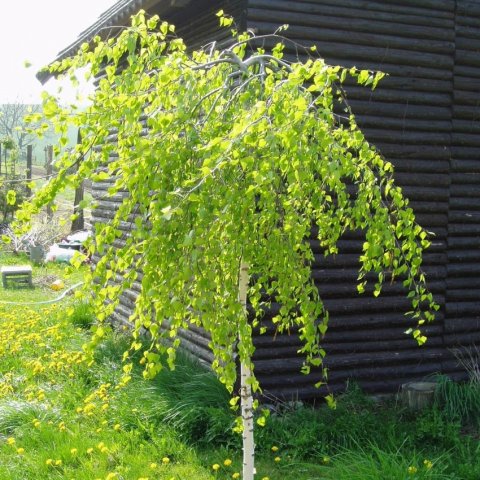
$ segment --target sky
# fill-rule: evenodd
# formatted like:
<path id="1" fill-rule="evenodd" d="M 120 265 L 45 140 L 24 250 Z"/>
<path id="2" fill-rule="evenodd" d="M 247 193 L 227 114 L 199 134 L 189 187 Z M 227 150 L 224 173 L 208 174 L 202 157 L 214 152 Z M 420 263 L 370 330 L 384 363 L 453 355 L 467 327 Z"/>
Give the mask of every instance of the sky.
<path id="1" fill-rule="evenodd" d="M 74 42 L 80 33 L 96 21 L 101 13 L 108 9 L 117 0 L 2 0 L 1 5 L 0 42 L 0 52 L 2 60 L 2 66 L 0 76 L 0 104 L 9 103 L 40 103 L 40 92 L 46 89 L 52 92 L 58 88 L 58 84 L 54 81 L 50 81 L 43 87 L 35 76 L 39 69 L 55 59 L 57 53 Z M 73 100 L 74 96 L 73 91 L 66 89 L 65 100 Z M 31 62 L 30 68 L 25 68 L 25 62 Z"/>

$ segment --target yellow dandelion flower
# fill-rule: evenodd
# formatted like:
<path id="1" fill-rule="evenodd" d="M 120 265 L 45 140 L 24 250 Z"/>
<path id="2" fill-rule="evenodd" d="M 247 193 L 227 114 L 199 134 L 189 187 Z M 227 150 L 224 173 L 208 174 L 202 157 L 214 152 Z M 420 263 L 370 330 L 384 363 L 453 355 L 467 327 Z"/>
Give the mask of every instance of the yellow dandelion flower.
<path id="1" fill-rule="evenodd" d="M 11 437 L 9 437 L 8 439 L 7 437 L 6 443 L 9 445 L 14 445 L 16 442 L 15 438 Z"/>
<path id="2" fill-rule="evenodd" d="M 92 454 L 94 450 L 93 448 L 88 448 L 87 450 L 87 454 Z"/>
<path id="3" fill-rule="evenodd" d="M 150 468 L 152 469 L 156 469 L 158 465 L 157 463 L 153 462 L 150 464 Z"/>
<path id="4" fill-rule="evenodd" d="M 408 472 L 410 475 L 414 475 L 418 470 L 417 467 L 413 466 L 409 466 L 408 468 Z"/>
<path id="5" fill-rule="evenodd" d="M 109 472 L 105 479 L 106 480 L 112 480 L 118 478 L 118 477 L 117 473 L 113 472 L 110 473 Z"/>
<path id="6" fill-rule="evenodd" d="M 78 453 L 78 449 L 76 448 L 72 448 L 70 451 L 70 452 L 72 455 L 76 455 Z"/>
<path id="7" fill-rule="evenodd" d="M 269 477 L 263 477 L 262 480 L 270 480 Z"/>
<path id="8" fill-rule="evenodd" d="M 433 467 L 433 463 L 429 460 L 425 459 L 423 462 L 424 465 L 427 470 L 429 470 Z"/>
<path id="9" fill-rule="evenodd" d="M 45 465 L 51 466 L 53 463 L 53 459 L 49 458 L 50 459 L 47 459 L 45 463 L 47 464 Z"/>
<path id="10" fill-rule="evenodd" d="M 119 431 L 121 427 L 121 425 L 117 423 L 117 424 L 114 425 L 113 428 L 115 431 Z"/>
<path id="11" fill-rule="evenodd" d="M 218 464 L 214 464 L 213 463 L 212 468 L 214 471 L 218 471 L 220 469 L 220 465 Z"/>
<path id="12" fill-rule="evenodd" d="M 108 453 L 108 451 L 109 451 L 107 447 L 106 446 L 101 449 L 101 453 Z"/>
<path id="13" fill-rule="evenodd" d="M 36 428 L 40 428 L 41 424 L 42 423 L 38 420 L 35 420 L 33 424 L 34 427 Z"/>
<path id="14" fill-rule="evenodd" d="M 25 453 L 25 449 L 23 448 L 18 448 L 17 450 L 17 454 L 22 455 Z"/>
<path id="15" fill-rule="evenodd" d="M 278 463 L 279 462 L 281 461 L 281 457 L 278 456 L 274 458 L 274 461 Z"/>
<path id="16" fill-rule="evenodd" d="M 236 472 L 232 474 L 232 479 L 239 479 L 240 477 L 240 473 Z"/>
<path id="17" fill-rule="evenodd" d="M 101 433 L 102 432 L 102 428 L 97 428 L 96 431 L 96 433 Z"/>
<path id="18" fill-rule="evenodd" d="M 227 467 L 231 466 L 232 462 L 232 460 L 231 459 L 226 459 L 223 463 L 225 464 L 223 465 Z"/>
<path id="19" fill-rule="evenodd" d="M 322 461 L 324 464 L 328 464 L 330 461 L 330 457 L 326 456 L 325 455 L 322 459 Z"/>
<path id="20" fill-rule="evenodd" d="M 169 457 L 163 457 L 162 460 L 162 462 L 164 465 L 169 463 L 170 461 Z"/>
<path id="21" fill-rule="evenodd" d="M 61 466 L 62 464 L 62 460 L 58 459 L 55 461 L 55 466 Z"/>
<path id="22" fill-rule="evenodd" d="M 272 446 L 271 448 L 272 452 L 276 452 L 280 449 L 276 446 Z"/>
<path id="23" fill-rule="evenodd" d="M 103 442 L 99 442 L 97 446 L 97 447 L 100 451 L 105 445 L 105 443 Z"/>

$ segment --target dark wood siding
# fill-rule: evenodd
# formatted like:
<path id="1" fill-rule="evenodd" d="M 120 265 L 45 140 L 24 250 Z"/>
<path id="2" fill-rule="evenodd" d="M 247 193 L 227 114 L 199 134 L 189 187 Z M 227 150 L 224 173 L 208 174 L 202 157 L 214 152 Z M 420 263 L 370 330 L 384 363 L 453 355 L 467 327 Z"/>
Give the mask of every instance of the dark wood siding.
<path id="1" fill-rule="evenodd" d="M 456 43 L 453 85 L 453 119 L 451 155 L 451 178 L 448 238 L 447 289 L 445 319 L 445 348 L 449 349 L 480 342 L 480 101 L 480 2 L 457 0 L 456 25 L 455 24 Z M 455 376 L 459 374 L 456 360 L 451 357 L 445 360 L 444 369 Z"/>
<path id="2" fill-rule="evenodd" d="M 416 1 L 400 0 L 395 2 L 351 0 L 288 1 L 284 0 L 250 0 L 248 14 L 248 26 L 260 34 L 271 32 L 281 24 L 288 23 L 287 36 L 305 45 L 315 44 L 320 54 L 330 63 L 384 71 L 389 74 L 374 92 L 351 84 L 347 89 L 349 101 L 367 137 L 396 167 L 396 180 L 410 199 L 420 224 L 435 234 L 432 244 L 423 261 L 432 290 L 442 307 L 435 323 L 427 327 L 428 343 L 420 349 L 404 332 L 408 326 L 404 313 L 410 309 L 401 285 L 387 285 L 380 298 L 356 294 L 355 282 L 357 275 L 359 248 L 358 235 L 352 232 L 342 243 L 341 254 L 324 259 L 319 250 L 314 266 L 314 278 L 330 312 L 330 327 L 325 337 L 326 361 L 329 371 L 329 386 L 331 390 L 342 389 L 349 378 L 357 381 L 367 390 L 378 393 L 396 391 L 402 383 L 440 371 L 446 354 L 444 342 L 447 251 L 447 234 L 449 230 L 449 204 L 452 125 L 452 92 L 454 87 L 455 33 L 455 1 Z M 319 375 L 302 376 L 299 372 L 301 360 L 296 353 L 300 345 L 294 336 L 284 337 L 271 333 L 257 339 L 256 372 L 264 386 L 274 395 L 308 397 L 318 394 L 313 386 Z"/>
<path id="3" fill-rule="evenodd" d="M 356 283 L 360 238 L 359 233 L 351 232 L 340 242 L 340 255 L 324 258 L 317 242 L 311 241 L 316 257 L 312 274 L 330 313 L 330 327 L 325 339 L 330 390 L 342 389 L 348 380 L 356 380 L 368 391 L 379 393 L 394 392 L 403 383 L 444 370 L 458 378 L 464 375 L 449 352 L 451 347 L 480 340 L 480 157 L 480 94 L 480 0 L 376 0 L 287 0 L 211 1 L 201 0 L 168 16 L 189 44 L 199 46 L 214 39 L 222 40 L 213 13 L 221 8 L 234 15 L 240 26 L 252 28 L 259 34 L 272 32 L 281 24 L 289 23 L 288 37 L 307 45 L 314 44 L 329 63 L 384 71 L 389 74 L 374 92 L 351 84 L 347 88 L 349 102 L 368 138 L 396 168 L 395 178 L 408 196 L 422 226 L 434 233 L 431 247 L 425 255 L 424 264 L 430 287 L 441 306 L 436 322 L 426 327 L 428 342 L 422 349 L 404 332 L 410 325 L 403 314 L 410 308 L 401 285 L 386 285 L 381 297 L 356 294 Z M 256 372 L 268 394 L 280 397 L 312 398 L 325 392 L 312 386 L 321 378 L 318 372 L 307 376 L 300 374 L 301 358 L 297 354 L 300 345 L 293 332 L 290 336 L 277 335 L 271 324 L 264 335 L 256 337 Z M 207 335 L 197 328 L 182 334 L 183 346 L 206 362 L 212 361 Z M 93 215 L 95 221 L 108 222 L 121 197 L 102 199 L 108 185 L 100 182 L 92 187 L 100 203 Z M 114 318 L 117 322 L 127 322 L 139 284 L 123 296 Z"/>

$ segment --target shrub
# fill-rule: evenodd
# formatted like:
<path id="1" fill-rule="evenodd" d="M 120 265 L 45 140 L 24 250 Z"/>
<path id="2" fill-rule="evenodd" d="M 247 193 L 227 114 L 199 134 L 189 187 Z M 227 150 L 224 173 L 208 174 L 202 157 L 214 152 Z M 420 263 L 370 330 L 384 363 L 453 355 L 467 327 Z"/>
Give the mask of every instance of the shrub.
<path id="1" fill-rule="evenodd" d="M 4 181 L 0 186 L 0 212 L 2 215 L 2 222 L 5 222 L 12 218 L 14 213 L 18 209 L 20 205 L 26 198 L 26 191 L 24 183 L 20 181 L 21 177 L 17 175 Z M 9 191 L 14 191 L 16 200 L 13 205 L 8 202 L 7 195 Z"/>

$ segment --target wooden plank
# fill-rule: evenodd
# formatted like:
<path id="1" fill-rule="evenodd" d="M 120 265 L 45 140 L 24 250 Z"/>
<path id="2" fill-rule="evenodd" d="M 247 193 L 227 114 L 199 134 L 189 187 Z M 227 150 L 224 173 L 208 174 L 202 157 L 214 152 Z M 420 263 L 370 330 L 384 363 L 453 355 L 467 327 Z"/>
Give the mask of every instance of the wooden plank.
<path id="1" fill-rule="evenodd" d="M 249 21 L 262 31 L 269 29 L 274 32 L 278 25 L 289 23 L 289 27 L 286 33 L 289 38 L 300 38 L 342 43 L 403 49 L 408 51 L 437 53 L 444 54 L 453 54 L 455 47 L 450 33 L 450 39 L 444 34 L 450 30 L 437 31 L 435 36 L 428 36 L 432 29 L 396 23 L 393 19 L 387 23 L 376 21 L 365 21 L 358 17 L 352 18 L 327 16 L 325 11 L 318 15 L 283 11 L 250 8 L 248 12 L 249 16 Z M 368 23 L 370 29 L 366 28 Z"/>
<path id="2" fill-rule="evenodd" d="M 422 104 L 418 105 L 406 103 L 403 98 L 401 102 L 397 103 L 387 102 L 383 102 L 377 99 L 374 103 L 370 100 L 349 99 L 348 102 L 355 114 L 362 116 L 362 119 L 366 115 L 377 116 L 382 118 L 389 117 L 405 119 L 410 121 L 410 119 L 444 121 L 451 122 L 452 112 L 449 106 L 440 106 L 432 105 L 427 108 Z M 452 81 L 444 81 L 440 89 L 434 88 L 437 91 L 443 91 L 443 88 L 449 89 L 445 91 L 452 91 Z M 407 81 L 411 84 L 410 88 L 412 88 L 415 81 L 420 79 L 410 78 L 412 79 Z M 382 81 L 378 88 L 383 88 L 384 82 Z M 424 81 L 427 83 L 430 79 Z"/>
<path id="3" fill-rule="evenodd" d="M 403 13 L 409 12 L 409 14 L 421 16 L 428 14 L 439 18 L 454 19 L 454 12 L 455 0 L 439 0 L 437 3 L 436 0 L 407 0 L 395 3 L 391 2 L 362 0 L 309 0 L 310 3 L 322 5 L 339 6 L 347 8 L 353 8 L 365 10 L 370 10 L 376 12 Z M 249 5 L 255 7 L 258 0 L 250 0 Z M 276 0 L 270 0 L 272 9 Z"/>
<path id="4" fill-rule="evenodd" d="M 477 1 L 471 0 L 457 0 L 456 5 L 457 9 L 456 13 L 457 19 L 461 19 L 462 17 L 471 18 L 473 21 L 473 17 L 479 17 L 480 17 L 480 13 L 480 6 Z M 473 24 L 478 27 L 480 21 L 480 18 L 478 18 L 476 24 Z"/>
<path id="5" fill-rule="evenodd" d="M 370 61 L 373 59 L 378 59 L 379 69 L 382 64 L 384 59 L 388 57 L 388 62 L 398 65 L 408 65 L 421 66 L 439 70 L 453 68 L 453 56 L 435 53 L 403 50 L 398 48 L 390 48 L 387 46 L 380 47 L 361 45 L 355 45 L 353 39 L 350 43 L 330 42 L 324 41 L 319 39 L 318 31 L 314 29 L 308 29 L 305 27 L 295 36 L 292 34 L 288 37 L 294 39 L 303 45 L 309 46 L 313 43 L 317 46 L 318 52 L 321 56 L 327 58 L 333 57 L 337 59 L 349 59 L 354 58 L 358 61 L 365 60 Z M 252 22 L 252 26 L 257 30 L 259 34 L 266 34 L 275 31 L 278 27 L 280 23 L 270 23 L 269 22 Z M 262 43 L 268 47 L 274 43 L 268 39 Z M 296 52 L 287 45 L 289 53 Z"/>
<path id="6" fill-rule="evenodd" d="M 480 264 L 476 263 L 471 264 L 465 264 L 467 265 L 459 264 L 449 264 L 447 268 L 448 268 L 448 277 L 449 281 L 455 277 L 475 277 L 480 276 Z"/>
<path id="7" fill-rule="evenodd" d="M 317 14 L 344 19 L 346 18 L 357 19 L 361 18 L 369 20 L 401 23 L 407 25 L 416 25 L 440 27 L 438 30 L 434 30 L 430 33 L 435 38 L 442 35 L 452 35 L 452 15 L 442 16 L 436 16 L 434 10 L 433 15 L 421 15 L 415 14 L 415 10 L 397 9 L 398 10 L 389 9 L 383 10 L 384 4 L 377 5 L 374 10 L 361 8 L 359 3 L 352 6 L 347 6 L 336 3 L 314 2 L 279 0 L 254 0 L 249 2 L 250 9 L 265 9 L 268 11 L 279 10 L 282 12 L 295 12 L 302 13 L 306 16 Z"/>

